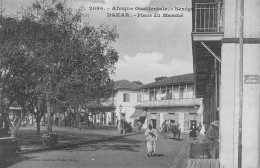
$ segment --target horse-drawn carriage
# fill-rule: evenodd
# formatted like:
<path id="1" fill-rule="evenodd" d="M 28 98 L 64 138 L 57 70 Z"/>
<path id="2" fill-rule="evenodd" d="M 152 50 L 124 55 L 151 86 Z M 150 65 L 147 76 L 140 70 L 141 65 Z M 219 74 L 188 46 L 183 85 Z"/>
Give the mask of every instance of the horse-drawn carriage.
<path id="1" fill-rule="evenodd" d="M 178 137 L 179 140 L 180 138 L 181 128 L 178 127 L 181 126 L 177 123 L 172 123 L 170 124 L 163 124 L 163 126 L 161 132 L 165 140 L 166 138 L 167 140 L 167 136 L 169 133 L 173 133 L 174 137 L 174 139 Z"/>

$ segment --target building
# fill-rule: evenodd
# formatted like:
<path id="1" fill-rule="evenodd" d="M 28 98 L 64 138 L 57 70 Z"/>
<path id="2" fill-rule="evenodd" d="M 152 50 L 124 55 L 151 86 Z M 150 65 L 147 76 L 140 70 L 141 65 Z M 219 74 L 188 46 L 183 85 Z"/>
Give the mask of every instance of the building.
<path id="1" fill-rule="evenodd" d="M 203 115 L 202 117 L 203 107 L 201 106 L 202 100 L 195 97 L 194 90 L 194 74 L 186 74 L 184 75 L 174 76 L 165 78 L 161 80 L 144 85 L 140 88 L 142 95 L 142 99 L 141 106 L 136 109 L 141 109 L 146 112 L 146 125 L 152 124 L 154 128 L 159 129 L 164 121 L 167 120 L 168 123 L 180 123 L 181 131 L 188 131 L 190 126 L 193 121 L 198 124 L 203 121 Z M 141 112 L 138 114 L 142 114 Z"/>
<path id="2" fill-rule="evenodd" d="M 214 120 L 220 120 L 220 152 L 219 162 L 221 168 L 247 168 L 249 167 L 256 168 L 260 166 L 260 156 L 259 152 L 260 146 L 260 128 L 260 117 L 259 113 L 260 109 L 260 59 L 259 55 L 260 49 L 260 12 L 260 0 L 249 0 L 251 1 L 237 0 L 230 1 L 224 0 L 192 0 L 192 6 L 193 10 L 192 17 L 192 37 L 193 59 L 195 78 L 195 90 L 197 98 L 203 98 L 204 116 L 207 126 Z"/>
<path id="3" fill-rule="evenodd" d="M 109 100 L 105 102 L 102 103 L 102 108 L 98 107 L 92 110 L 96 111 L 96 113 L 93 117 L 94 124 L 95 123 L 97 123 L 105 125 L 117 125 L 121 120 L 122 119 L 133 123 L 133 119 L 129 117 L 134 113 L 135 109 L 135 106 L 139 105 L 141 102 L 141 95 L 138 89 L 139 89 L 139 85 L 138 85 L 127 80 L 118 80 L 120 81 L 115 81 L 113 94 Z"/>
<path id="4" fill-rule="evenodd" d="M 219 120 L 219 115 L 218 111 L 219 103 L 219 91 L 220 83 L 221 65 L 220 61 L 221 57 L 221 39 L 223 36 L 223 23 L 224 5 L 222 1 L 216 0 L 207 1 L 205 0 L 197 1 L 192 1 L 192 5 L 195 10 L 192 14 L 193 18 L 192 22 L 193 22 L 192 42 L 193 56 L 193 64 L 195 75 L 196 96 L 200 98 L 204 98 L 203 104 L 204 106 L 204 120 L 207 128 L 211 122 L 215 120 Z"/>

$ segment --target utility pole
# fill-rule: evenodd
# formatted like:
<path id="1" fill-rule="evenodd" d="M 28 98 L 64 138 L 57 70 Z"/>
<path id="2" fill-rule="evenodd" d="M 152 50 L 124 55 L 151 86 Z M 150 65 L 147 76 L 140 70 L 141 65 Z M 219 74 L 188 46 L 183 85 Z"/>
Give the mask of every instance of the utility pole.
<path id="1" fill-rule="evenodd" d="M 239 52 L 240 56 L 239 63 L 239 120 L 238 145 L 238 168 L 242 168 L 242 136 L 243 110 L 243 90 L 244 92 L 243 85 L 243 61 L 243 50 L 244 26 L 244 0 L 240 0 L 238 1 L 239 5 L 238 5 L 240 9 L 238 9 L 239 11 Z"/>

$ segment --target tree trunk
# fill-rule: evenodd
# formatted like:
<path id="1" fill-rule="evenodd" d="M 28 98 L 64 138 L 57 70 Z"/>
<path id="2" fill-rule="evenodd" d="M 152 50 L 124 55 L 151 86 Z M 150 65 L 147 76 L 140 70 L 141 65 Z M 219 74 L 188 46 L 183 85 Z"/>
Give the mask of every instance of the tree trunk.
<path id="1" fill-rule="evenodd" d="M 70 117 L 71 127 L 74 127 L 74 118 L 72 117 Z"/>
<path id="2" fill-rule="evenodd" d="M 22 113 L 21 116 L 18 121 L 13 128 L 10 128 L 11 132 L 11 136 L 9 137 L 16 137 L 18 131 L 22 121 L 24 117 L 24 113 Z"/>
<path id="3" fill-rule="evenodd" d="M 79 123 L 78 124 L 80 125 L 78 125 L 80 132 L 81 130 L 81 117 L 80 114 L 78 118 Z"/>
<path id="4" fill-rule="evenodd" d="M 37 117 L 36 119 L 37 133 L 38 134 L 40 134 L 40 124 L 41 118 Z"/>
<path id="5" fill-rule="evenodd" d="M 47 92 L 46 96 L 46 100 L 47 110 L 47 131 L 48 133 L 52 133 L 52 127 L 51 112 L 51 107 L 50 102 L 49 95 Z"/>
<path id="6" fill-rule="evenodd" d="M 4 125 L 4 129 L 7 134 L 10 130 L 10 126 L 11 128 L 9 121 L 8 120 L 8 116 L 9 118 L 8 114 L 4 113 L 3 115 Z"/>

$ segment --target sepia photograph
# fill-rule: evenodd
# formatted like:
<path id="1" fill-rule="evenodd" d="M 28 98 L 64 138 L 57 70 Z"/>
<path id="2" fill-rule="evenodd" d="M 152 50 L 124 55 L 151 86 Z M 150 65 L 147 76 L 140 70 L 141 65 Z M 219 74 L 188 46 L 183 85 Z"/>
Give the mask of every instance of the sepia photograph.
<path id="1" fill-rule="evenodd" d="M 118 0 L 0 0 L 0 168 L 260 168 L 260 0 L 255 0 Z"/>

